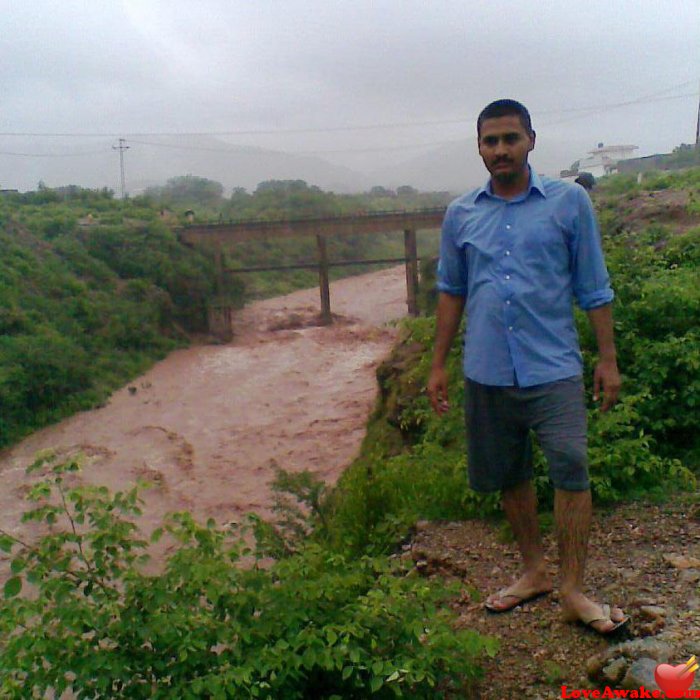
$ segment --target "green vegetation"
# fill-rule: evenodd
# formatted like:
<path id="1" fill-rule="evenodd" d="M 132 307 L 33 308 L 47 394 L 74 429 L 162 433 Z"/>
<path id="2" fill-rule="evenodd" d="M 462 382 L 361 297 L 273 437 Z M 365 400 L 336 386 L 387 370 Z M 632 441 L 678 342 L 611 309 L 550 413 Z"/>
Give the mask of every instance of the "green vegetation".
<path id="1" fill-rule="evenodd" d="M 93 191 L 74 186 L 52 189 L 40 185 L 36 192 L 4 195 L 0 203 L 0 448 L 30 432 L 76 411 L 100 405 L 110 393 L 196 333 L 206 332 L 209 305 L 216 296 L 238 307 L 248 298 L 280 294 L 317 284 L 316 270 L 226 276 L 225 289 L 216 289 L 213 252 L 182 246 L 172 228 L 185 223 L 185 212 L 192 207 L 210 220 L 291 217 L 437 205 L 446 201 L 446 193 L 422 194 L 404 187 L 401 196 L 384 190 L 373 195 L 336 196 L 300 181 L 263 182 L 253 195 L 239 189 L 225 199 L 220 183 L 188 175 L 132 200 L 117 201 L 110 190 Z M 314 239 L 251 241 L 225 253 L 229 268 L 315 261 L 316 251 Z M 361 236 L 331 241 L 328 247 L 330 260 L 400 257 L 404 253 L 401 233 L 381 236 Z M 423 232 L 420 251 L 433 254 L 437 246 L 437 236 Z M 332 269 L 333 278 L 377 268 L 373 266 Z"/>
<path id="2" fill-rule="evenodd" d="M 195 212 L 195 221 L 212 223 L 224 221 L 297 219 L 367 213 L 390 210 L 415 209 L 447 205 L 451 198 L 448 192 L 421 193 L 407 185 L 394 191 L 375 186 L 368 194 L 340 195 L 324 191 L 301 180 L 273 180 L 260 183 L 253 193 L 248 193 L 242 188 L 235 189 L 228 199 L 221 195 L 219 184 L 206 179 L 187 176 L 171 179 L 164 187 L 147 189 L 143 199 L 160 208 L 171 208 L 181 213 L 189 208 Z M 314 263 L 318 257 L 314 238 L 299 238 L 244 242 L 227 251 L 226 265 L 232 268 L 251 267 L 279 264 Z M 399 258 L 404 255 L 403 233 L 351 236 L 328 240 L 329 261 Z M 247 298 L 263 298 L 284 294 L 296 289 L 314 287 L 318 281 L 317 270 L 291 270 L 281 275 L 277 272 L 247 273 L 244 279 Z M 419 231 L 418 246 L 421 256 L 437 255 L 438 235 L 432 231 Z M 379 269 L 377 264 L 330 268 L 330 280 Z"/>
<path id="3" fill-rule="evenodd" d="M 0 531 L 0 549 L 12 553 L 12 577 L 4 584 L 4 602 L 0 608 L 0 697 L 16 698 L 43 696 L 49 689 L 59 694 L 68 687 L 80 698 L 215 698 L 308 699 L 421 698 L 460 697 L 479 674 L 478 657 L 495 652 L 495 643 L 469 630 L 455 630 L 450 624 L 455 615 L 444 603 L 455 591 L 438 584 L 429 585 L 395 560 L 335 554 L 310 543 L 293 556 L 266 567 L 237 565 L 247 552 L 239 533 L 218 527 L 211 521 L 201 527 L 186 513 L 174 514 L 150 539 L 169 538 L 173 549 L 162 573 L 148 576 L 140 571 L 147 545 L 131 520 L 141 513 L 138 490 L 110 495 L 105 488 L 69 488 L 71 473 L 79 469 L 75 461 L 53 466 L 42 459 L 31 468 L 44 474 L 28 495 L 35 504 L 23 519 L 52 526 L 36 545 L 25 544 Z M 38 595 L 20 596 L 25 581 L 33 586 Z"/>
<path id="4" fill-rule="evenodd" d="M 207 303 L 214 290 L 213 263 L 206 255 L 183 247 L 150 209 L 114 201 L 109 193 L 68 188 L 60 192 L 43 188 L 37 192 L 0 198 L 0 433 L 0 447 L 10 443 L 22 435 L 77 410 L 94 406 L 105 400 L 110 392 L 188 339 L 186 333 L 206 329 Z M 100 226 L 78 225 L 92 211 L 100 220 Z"/>
<path id="5" fill-rule="evenodd" d="M 467 489 L 463 437 L 461 347 L 457 338 L 449 357 L 453 410 L 438 420 L 424 395 L 434 331 L 434 317 L 406 321 L 399 344 L 378 373 L 381 395 L 359 458 L 330 489 L 309 473 L 277 472 L 277 522 L 250 518 L 248 530 L 196 524 L 188 513 L 173 514 L 149 539 L 167 538 L 170 553 L 160 574 L 142 573 L 149 542 L 134 524 L 140 514 L 139 490 L 111 495 L 106 489 L 75 486 L 76 461 L 58 464 L 46 456 L 31 468 L 40 476 L 28 495 L 34 505 L 24 518 L 45 533 L 34 544 L 0 531 L 0 549 L 11 554 L 11 571 L 0 607 L 0 697 L 18 698 L 71 688 L 79 697 L 120 698 L 454 698 L 467 696 L 486 656 L 496 653 L 494 641 L 455 627 L 450 601 L 457 589 L 405 567 L 395 550 L 418 519 L 460 519 L 496 513 L 496 497 L 480 497 Z M 652 219 L 640 220 L 630 198 L 643 191 L 622 178 L 605 182 L 598 199 L 609 266 L 617 296 L 615 309 L 618 350 L 625 383 L 622 399 L 608 414 L 600 414 L 589 397 L 590 451 L 593 492 L 598 503 L 665 495 L 673 488 L 693 488 L 700 463 L 698 408 L 700 397 L 700 298 L 695 277 L 700 258 L 700 226 L 679 228 L 658 209 Z M 150 312 L 140 325 L 159 329 L 146 343 L 177 343 L 177 323 L 197 323 L 197 305 L 186 305 L 177 290 L 202 288 L 171 273 L 168 264 L 179 257 L 177 245 L 161 228 L 145 200 L 136 204 L 146 224 L 108 229 L 88 241 L 71 222 L 71 207 L 54 217 L 44 216 L 54 222 L 29 235 L 30 214 L 3 206 L 0 212 L 8 245 L 3 256 L 3 342 L 10 337 L 14 354 L 3 355 L 1 380 L 15 393 L 34 380 L 23 401 L 42 390 L 55 401 L 73 386 L 94 392 L 84 360 L 108 346 L 104 366 L 120 346 L 96 320 L 92 335 L 108 338 L 97 349 L 81 344 L 80 320 Z M 594 341 L 584 314 L 577 314 L 588 383 L 595 358 Z M 536 483 L 543 507 L 552 505 L 543 458 L 538 454 Z M 674 174 L 673 185 L 698 193 L 700 170 Z M 151 348 L 133 348 L 124 328 L 123 358 L 146 357 Z M 105 217 L 124 216 L 109 196 L 100 194 Z M 148 247 L 147 229 L 159 241 L 143 259 L 133 249 Z M 424 280 L 434 275 L 434 266 L 424 265 Z M 547 673 L 557 679 L 562 671 L 553 664 Z M 435 296 L 423 289 L 423 300 L 430 304 Z M 16 369 L 31 359 L 32 369 Z"/>
<path id="6" fill-rule="evenodd" d="M 638 183 L 636 174 L 620 174 L 603 177 L 598 180 L 596 191 L 606 195 L 637 194 L 643 192 L 653 192 L 671 188 L 676 189 L 688 189 L 697 193 L 700 183 L 700 167 L 688 167 L 688 169 L 664 171 L 653 171 L 643 173 L 642 182 Z"/>

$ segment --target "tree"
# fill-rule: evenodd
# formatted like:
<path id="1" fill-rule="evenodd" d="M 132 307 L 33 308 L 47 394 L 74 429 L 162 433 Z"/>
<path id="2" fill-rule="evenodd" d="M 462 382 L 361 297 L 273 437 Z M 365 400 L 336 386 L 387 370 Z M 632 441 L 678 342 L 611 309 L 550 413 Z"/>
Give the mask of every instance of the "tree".
<path id="1" fill-rule="evenodd" d="M 188 174 L 184 176 L 179 176 L 169 179 L 163 188 L 148 188 L 144 194 L 170 203 L 186 205 L 214 206 L 220 204 L 222 199 L 224 188 L 221 183 L 209 179 Z"/>

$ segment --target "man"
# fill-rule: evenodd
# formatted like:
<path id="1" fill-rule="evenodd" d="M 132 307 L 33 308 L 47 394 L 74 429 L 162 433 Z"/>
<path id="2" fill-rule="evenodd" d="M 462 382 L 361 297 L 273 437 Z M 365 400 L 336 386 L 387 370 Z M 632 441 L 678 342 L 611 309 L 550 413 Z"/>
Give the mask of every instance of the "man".
<path id="1" fill-rule="evenodd" d="M 582 362 L 573 315 L 573 300 L 587 312 L 597 340 L 599 357 L 594 376 L 594 401 L 603 393 L 602 412 L 615 403 L 621 383 L 616 361 L 611 308 L 612 295 L 592 205 L 583 187 L 539 176 L 528 166 L 528 156 L 536 144 L 528 109 L 514 100 L 497 100 L 481 111 L 477 123 L 479 153 L 491 176 L 486 185 L 453 201 L 447 210 L 443 224 L 438 282 L 437 330 L 432 369 L 427 389 L 433 408 L 440 416 L 449 409 L 447 380 L 444 365 L 466 303 L 467 321 L 464 350 L 465 404 L 470 485 L 479 492 L 501 491 L 503 508 L 523 557 L 523 573 L 516 582 L 486 599 L 487 610 L 502 613 L 552 590 L 538 527 L 529 431 L 533 429 L 548 461 L 555 492 L 555 517 L 561 565 L 560 599 L 565 620 L 579 620 L 601 634 L 613 632 L 628 621 L 622 610 L 590 600 L 582 592 L 591 516 L 591 500 L 587 465 L 586 420 L 582 376 Z"/>

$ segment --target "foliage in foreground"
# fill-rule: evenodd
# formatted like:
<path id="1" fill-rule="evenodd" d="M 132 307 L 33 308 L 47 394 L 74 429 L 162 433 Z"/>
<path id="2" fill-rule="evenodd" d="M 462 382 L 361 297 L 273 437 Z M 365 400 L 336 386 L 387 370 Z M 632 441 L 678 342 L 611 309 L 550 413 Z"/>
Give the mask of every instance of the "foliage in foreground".
<path id="1" fill-rule="evenodd" d="M 451 591 L 407 573 L 397 561 L 364 556 L 353 560 L 310 544 L 295 555 L 264 568 L 257 563 L 241 566 L 242 557 L 249 555 L 240 533 L 208 523 L 200 527 L 187 512 L 173 515 L 150 539 L 170 538 L 174 545 L 160 574 L 148 575 L 142 572 L 147 546 L 133 521 L 141 513 L 138 488 L 112 495 L 104 488 L 74 486 L 78 464 L 71 461 L 51 467 L 28 495 L 35 504 L 23 520 L 37 522 L 47 532 L 36 544 L 22 543 L 7 533 L 0 533 L 0 549 L 11 553 L 11 577 L 6 581 L 0 611 L 0 697 L 18 698 L 71 688 L 79 698 L 339 698 L 435 698 L 457 696 L 479 675 L 478 657 L 495 653 L 495 643 L 471 631 L 452 629 L 452 614 L 445 602 Z M 47 470 L 46 459 L 33 465 L 32 471 Z"/>

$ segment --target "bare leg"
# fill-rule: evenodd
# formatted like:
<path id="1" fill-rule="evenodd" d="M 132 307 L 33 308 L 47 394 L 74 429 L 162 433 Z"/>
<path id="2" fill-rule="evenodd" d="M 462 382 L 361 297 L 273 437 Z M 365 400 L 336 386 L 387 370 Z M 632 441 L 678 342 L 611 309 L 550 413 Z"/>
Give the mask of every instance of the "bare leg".
<path id="1" fill-rule="evenodd" d="M 503 508 L 514 535 L 523 559 L 523 574 L 515 583 L 508 588 L 489 597 L 487 604 L 492 610 L 501 611 L 509 609 L 522 599 L 526 599 L 538 594 L 552 591 L 552 585 L 547 572 L 537 516 L 536 499 L 535 491 L 531 482 L 527 481 L 503 491 L 502 496 Z"/>
<path id="2" fill-rule="evenodd" d="M 555 517 L 559 547 L 561 574 L 561 601 L 565 618 L 571 620 L 602 617 L 601 606 L 589 599 L 583 593 L 583 583 L 592 513 L 591 496 L 590 490 L 582 491 L 567 491 L 555 489 Z M 615 623 L 625 618 L 623 612 L 618 608 L 612 608 L 609 620 L 602 620 L 592 623 L 596 630 L 603 633 L 613 628 Z"/>

